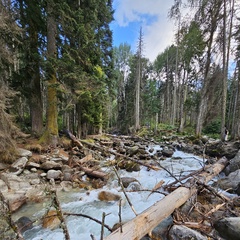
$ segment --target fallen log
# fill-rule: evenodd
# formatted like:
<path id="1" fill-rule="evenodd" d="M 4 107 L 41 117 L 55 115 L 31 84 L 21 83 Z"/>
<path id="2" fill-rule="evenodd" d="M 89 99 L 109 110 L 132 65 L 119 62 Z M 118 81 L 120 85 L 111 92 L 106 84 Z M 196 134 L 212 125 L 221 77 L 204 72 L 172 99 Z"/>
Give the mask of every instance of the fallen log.
<path id="1" fill-rule="evenodd" d="M 106 179 L 108 175 L 109 174 L 107 174 L 103 172 L 98 171 L 85 167 L 84 167 L 80 165 L 78 165 L 80 169 L 86 173 L 87 175 L 95 178 L 99 178 L 103 180 L 107 180 Z"/>
<path id="2" fill-rule="evenodd" d="M 152 229 L 156 227 L 159 223 L 171 214 L 175 209 L 179 207 L 187 201 L 193 194 L 197 193 L 197 188 L 195 183 L 194 185 L 194 181 L 202 182 L 206 184 L 209 181 L 223 170 L 227 164 L 228 160 L 226 158 L 222 158 L 216 163 L 207 167 L 207 171 L 199 174 L 185 183 L 185 184 L 177 189 L 149 208 L 147 209 L 132 220 L 123 225 L 121 229 L 120 228 L 116 230 L 108 236 L 103 239 L 106 240 L 115 240 L 136 239 L 140 239 L 147 234 L 151 235 Z"/>

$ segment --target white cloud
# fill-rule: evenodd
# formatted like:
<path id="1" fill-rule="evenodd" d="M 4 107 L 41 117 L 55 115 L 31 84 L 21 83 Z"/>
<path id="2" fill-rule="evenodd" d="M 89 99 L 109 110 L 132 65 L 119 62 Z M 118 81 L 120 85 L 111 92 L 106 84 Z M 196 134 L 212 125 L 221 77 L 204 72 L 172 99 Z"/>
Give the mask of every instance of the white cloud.
<path id="1" fill-rule="evenodd" d="M 116 0 L 114 4 L 116 9 L 114 14 L 116 24 L 122 27 L 127 27 L 129 23 L 133 22 L 137 22 L 141 23 L 143 29 L 144 51 L 144 55 L 152 61 L 155 59 L 158 54 L 162 52 L 165 48 L 173 43 L 174 30 L 174 23 L 168 19 L 168 14 L 169 10 L 173 4 L 174 0 Z M 154 17 L 154 21 L 149 22 L 147 17 Z M 137 36 L 135 40 L 137 42 Z"/>

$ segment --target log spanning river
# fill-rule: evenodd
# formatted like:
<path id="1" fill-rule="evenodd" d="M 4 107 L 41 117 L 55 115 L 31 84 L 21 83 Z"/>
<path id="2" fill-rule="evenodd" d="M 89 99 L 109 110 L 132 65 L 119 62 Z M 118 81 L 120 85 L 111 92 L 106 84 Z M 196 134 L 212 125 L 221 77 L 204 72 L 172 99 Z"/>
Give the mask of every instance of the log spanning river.
<path id="1" fill-rule="evenodd" d="M 140 172 L 127 172 L 124 170 L 119 170 L 118 173 L 120 177 L 132 177 L 137 179 L 142 190 L 147 189 L 151 191 L 139 191 L 133 192 L 127 191 L 132 189 L 132 185 L 130 184 L 126 192 L 136 212 L 139 214 L 164 197 L 164 194 L 158 193 L 149 194 L 156 184 L 162 180 L 167 184 L 173 182 L 175 179 L 167 172 L 169 171 L 177 178 L 179 178 L 190 173 L 195 170 L 202 168 L 204 164 L 202 158 L 191 154 L 184 153 L 180 151 L 175 151 L 172 157 L 160 162 L 161 165 L 168 170 L 166 171 L 162 169 L 157 171 L 147 169 L 146 167 L 142 166 Z M 129 206 L 123 193 L 116 177 L 101 189 L 98 189 L 89 191 L 82 189 L 77 191 L 67 192 L 62 192 L 58 194 L 63 212 L 74 213 L 74 214 L 79 213 L 87 215 L 101 221 L 103 213 L 106 213 L 105 223 L 111 227 L 116 223 L 119 222 L 119 201 L 107 202 L 100 201 L 98 198 L 98 193 L 103 190 L 110 191 L 123 197 L 121 214 L 123 222 L 129 221 L 135 217 L 135 214 Z M 90 239 L 92 234 L 96 239 L 100 239 L 101 231 L 102 226 L 94 221 L 87 218 L 75 216 L 65 216 L 70 237 L 71 240 L 77 240 L 81 239 L 86 240 Z M 51 230 L 43 228 L 39 225 L 35 224 L 36 226 L 24 233 L 24 239 L 29 240 L 60 240 L 65 238 L 61 229 Z M 45 213 L 49 203 L 39 203 L 37 204 L 24 206 L 14 217 L 15 218 L 26 216 L 32 220 L 39 219 Z M 111 233 L 105 228 L 104 233 L 104 237 Z M 156 150 L 159 149 L 159 146 L 150 146 Z M 105 171 L 112 171 L 112 168 L 106 168 Z"/>

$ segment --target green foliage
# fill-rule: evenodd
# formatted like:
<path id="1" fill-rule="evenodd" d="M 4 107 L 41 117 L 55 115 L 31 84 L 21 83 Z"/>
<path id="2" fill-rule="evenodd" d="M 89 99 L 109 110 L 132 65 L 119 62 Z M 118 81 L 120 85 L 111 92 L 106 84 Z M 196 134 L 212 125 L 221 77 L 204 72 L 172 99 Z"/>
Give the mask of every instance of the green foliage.
<path id="1" fill-rule="evenodd" d="M 208 124 L 203 128 L 203 133 L 206 134 L 220 134 L 221 130 L 221 120 L 219 119 L 217 119 Z"/>

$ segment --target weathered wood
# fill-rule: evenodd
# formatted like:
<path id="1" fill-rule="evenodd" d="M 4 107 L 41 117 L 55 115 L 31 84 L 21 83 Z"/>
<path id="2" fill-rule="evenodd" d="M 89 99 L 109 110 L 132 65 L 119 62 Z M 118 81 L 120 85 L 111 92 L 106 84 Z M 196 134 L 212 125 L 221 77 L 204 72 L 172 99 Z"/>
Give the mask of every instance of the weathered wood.
<path id="1" fill-rule="evenodd" d="M 106 173 L 98 171 L 85 167 L 83 167 L 79 165 L 80 169 L 86 173 L 88 175 L 95 178 L 99 178 L 103 180 L 104 180 L 106 179 L 108 175 Z"/>
<path id="2" fill-rule="evenodd" d="M 119 229 L 118 229 L 108 236 L 103 239 L 105 240 L 123 240 L 128 239 L 137 240 L 139 239 L 151 231 L 155 226 L 164 219 L 170 215 L 174 210 L 174 209 L 179 207 L 188 200 L 193 193 L 190 189 L 184 187 L 180 187 L 170 194 L 162 199 L 162 200 L 156 203 L 152 206 L 136 217 L 131 221 L 128 222 L 122 226 L 122 234 Z"/>
<path id="3" fill-rule="evenodd" d="M 122 233 L 119 228 L 104 239 L 105 240 L 124 240 L 126 239 L 137 240 L 141 238 L 151 231 L 155 227 L 163 220 L 171 214 L 175 209 L 179 207 L 187 201 L 193 194 L 197 192 L 196 184 L 190 179 L 185 185 L 184 187 L 180 187 L 149 208 L 139 215 L 132 220 L 128 222 L 122 226 Z M 227 158 L 221 159 L 215 164 L 208 167 L 206 172 L 201 173 L 195 177 L 198 181 L 206 183 L 223 170 L 227 163 Z"/>

